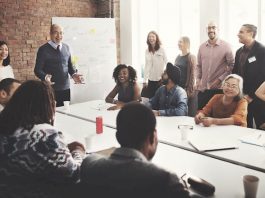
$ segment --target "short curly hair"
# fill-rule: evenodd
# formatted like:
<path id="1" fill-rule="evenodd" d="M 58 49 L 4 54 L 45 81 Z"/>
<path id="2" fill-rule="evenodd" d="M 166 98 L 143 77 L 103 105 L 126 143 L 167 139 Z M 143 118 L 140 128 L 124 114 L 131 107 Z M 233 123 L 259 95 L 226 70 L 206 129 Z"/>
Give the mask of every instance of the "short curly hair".
<path id="1" fill-rule="evenodd" d="M 130 83 L 134 84 L 136 81 L 137 76 L 136 71 L 132 66 L 128 66 L 124 64 L 118 64 L 120 65 L 116 66 L 113 72 L 113 77 L 115 81 L 118 85 L 120 85 L 119 78 L 118 80 L 119 73 L 122 69 L 127 68 L 129 73 L 129 83 Z"/>

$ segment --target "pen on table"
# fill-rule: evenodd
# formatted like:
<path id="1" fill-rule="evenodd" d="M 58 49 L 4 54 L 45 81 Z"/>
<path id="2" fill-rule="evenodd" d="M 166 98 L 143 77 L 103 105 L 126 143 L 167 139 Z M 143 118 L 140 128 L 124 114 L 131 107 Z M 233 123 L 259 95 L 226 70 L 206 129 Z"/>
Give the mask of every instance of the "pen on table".
<path id="1" fill-rule="evenodd" d="M 240 148 L 238 147 L 227 147 L 229 148 L 224 148 L 214 149 L 204 150 L 204 152 L 218 151 L 231 150 Z"/>
<path id="2" fill-rule="evenodd" d="M 261 138 L 262 134 L 260 134 L 257 138 L 257 139 Z"/>

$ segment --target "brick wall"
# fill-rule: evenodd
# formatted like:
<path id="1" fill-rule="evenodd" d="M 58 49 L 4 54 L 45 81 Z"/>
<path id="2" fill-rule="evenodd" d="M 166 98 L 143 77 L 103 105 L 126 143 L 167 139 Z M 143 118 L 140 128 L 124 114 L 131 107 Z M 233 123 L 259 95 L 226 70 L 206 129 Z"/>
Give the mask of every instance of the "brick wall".
<path id="1" fill-rule="evenodd" d="M 20 1 L 4 0 L 0 0 L 0 5 L 1 9 L 0 16 L 0 39 L 8 42 L 11 59 L 11 64 L 14 70 L 15 76 L 18 79 L 23 81 L 36 78 L 33 71 L 35 63 L 36 55 L 38 48 L 49 40 L 49 30 L 52 17 L 114 17 L 116 22 L 117 52 L 117 62 L 120 63 L 120 17 L 119 4 L 120 0 L 26 0 Z"/>
<path id="2" fill-rule="evenodd" d="M 0 5 L 1 9 L 0 14 L 0 40 L 4 40 L 8 43 L 11 57 L 11 65 L 12 65 L 17 79 L 22 80 L 32 79 L 36 78 L 33 72 L 34 64 L 35 66 L 36 53 L 39 46 L 45 43 L 49 40 L 49 30 L 52 17 L 95 17 L 97 10 L 96 4 L 91 0 L 21 0 L 17 1 L 9 0 L 0 0 Z"/>

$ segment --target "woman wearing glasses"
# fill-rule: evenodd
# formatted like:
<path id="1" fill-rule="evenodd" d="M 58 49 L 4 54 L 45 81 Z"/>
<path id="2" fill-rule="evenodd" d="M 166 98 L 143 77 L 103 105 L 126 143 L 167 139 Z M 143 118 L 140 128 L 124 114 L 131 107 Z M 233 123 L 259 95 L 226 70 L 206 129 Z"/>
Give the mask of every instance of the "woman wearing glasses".
<path id="1" fill-rule="evenodd" d="M 214 95 L 208 103 L 198 113 L 195 117 L 196 124 L 202 123 L 204 126 L 217 125 L 236 125 L 246 127 L 247 125 L 247 104 L 248 106 L 247 100 L 243 98 L 243 79 L 239 76 L 235 74 L 229 74 L 224 80 L 222 86 L 223 94 L 218 94 Z"/>

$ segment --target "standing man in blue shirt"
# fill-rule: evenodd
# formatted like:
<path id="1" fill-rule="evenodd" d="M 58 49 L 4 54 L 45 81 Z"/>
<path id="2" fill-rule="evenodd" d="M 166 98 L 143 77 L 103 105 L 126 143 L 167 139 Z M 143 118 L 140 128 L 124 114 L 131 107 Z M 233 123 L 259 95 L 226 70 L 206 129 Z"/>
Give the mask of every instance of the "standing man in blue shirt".
<path id="1" fill-rule="evenodd" d="M 70 101 L 70 79 L 68 74 L 70 74 L 73 79 L 76 83 L 81 83 L 81 75 L 77 74 L 73 66 L 71 59 L 71 55 L 70 51 L 69 46 L 62 42 L 63 36 L 63 31 L 62 27 L 56 24 L 52 24 L 50 30 L 50 36 L 51 40 L 45 44 L 40 47 L 37 53 L 36 63 L 34 71 L 35 75 L 42 80 L 51 83 L 53 87 L 55 92 L 56 102 L 57 102 L 56 106 L 63 106 L 63 101 Z"/>
<path id="2" fill-rule="evenodd" d="M 155 96 L 150 99 L 148 104 L 147 105 L 151 107 L 153 111 L 156 116 L 186 116 L 188 111 L 187 100 L 187 95 L 185 90 L 178 85 L 179 84 L 180 76 L 180 71 L 179 67 L 175 66 L 171 63 L 167 63 L 166 69 L 163 75 L 162 76 L 162 82 L 164 86 L 161 87 L 156 91 Z"/>

